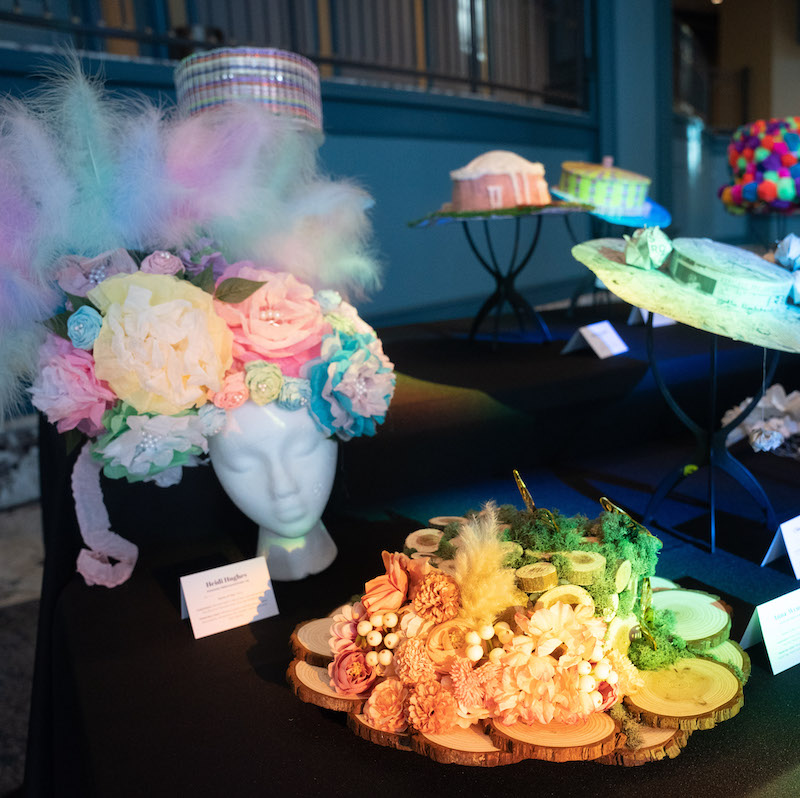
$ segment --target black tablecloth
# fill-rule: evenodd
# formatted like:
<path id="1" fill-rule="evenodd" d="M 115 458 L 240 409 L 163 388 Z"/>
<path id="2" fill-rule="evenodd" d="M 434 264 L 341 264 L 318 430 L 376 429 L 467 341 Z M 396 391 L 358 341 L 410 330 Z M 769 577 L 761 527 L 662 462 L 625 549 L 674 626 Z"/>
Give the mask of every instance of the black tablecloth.
<path id="1" fill-rule="evenodd" d="M 536 761 L 489 769 L 437 764 L 417 754 L 384 748 L 359 739 L 346 728 L 344 715 L 300 702 L 287 685 L 284 674 L 291 659 L 288 639 L 297 622 L 324 615 L 362 589 L 363 582 L 381 572 L 380 551 L 398 548 L 414 523 L 404 518 L 379 522 L 338 518 L 327 520 L 341 553 L 328 571 L 298 583 L 279 583 L 274 587 L 281 615 L 196 641 L 188 621 L 180 620 L 178 575 L 253 556 L 247 534 L 231 536 L 223 523 L 216 537 L 165 536 L 161 546 L 146 546 L 132 580 L 117 589 L 87 587 L 77 575 L 70 578 L 53 602 L 48 661 L 39 665 L 36 690 L 52 689 L 52 712 L 34 716 L 28 773 L 30 795 L 89 796 L 190 796 L 425 795 L 638 796 L 653 794 L 688 796 L 792 795 L 779 781 L 800 770 L 797 724 L 800 667 L 772 677 L 762 650 L 755 650 L 753 673 L 745 691 L 745 706 L 739 715 L 709 731 L 695 732 L 679 758 L 628 769 L 591 763 L 556 764 Z"/>

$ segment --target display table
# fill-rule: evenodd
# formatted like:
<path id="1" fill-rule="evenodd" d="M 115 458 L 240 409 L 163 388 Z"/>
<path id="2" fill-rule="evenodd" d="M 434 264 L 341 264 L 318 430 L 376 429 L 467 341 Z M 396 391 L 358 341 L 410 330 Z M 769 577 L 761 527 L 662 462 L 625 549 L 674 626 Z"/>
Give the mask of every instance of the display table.
<path id="1" fill-rule="evenodd" d="M 363 588 L 364 581 L 378 573 L 382 548 L 396 549 L 413 526 L 412 520 L 377 522 L 340 518 L 326 520 L 341 551 L 330 570 L 300 582 L 275 585 L 280 616 L 195 641 L 188 622 L 179 618 L 178 575 L 250 556 L 229 534 L 194 539 L 174 529 L 161 528 L 161 545 L 144 547 L 133 578 L 119 589 L 88 588 L 77 575 L 69 580 L 54 603 L 50 661 L 39 668 L 35 692 L 52 687 L 54 710 L 51 721 L 34 721 L 29 759 L 30 796 L 156 796 L 361 795 L 520 795 L 534 788 L 537 795 L 579 796 L 594 795 L 641 796 L 643 789 L 687 796 L 748 795 L 800 764 L 800 751 L 795 744 L 795 715 L 785 697 L 799 694 L 800 670 L 796 668 L 772 678 L 762 652 L 753 651 L 753 671 L 745 692 L 745 706 L 736 718 L 694 737 L 678 758 L 627 769 L 580 762 L 560 764 L 532 761 L 489 769 L 437 764 L 417 754 L 383 748 L 356 738 L 346 727 L 343 715 L 300 702 L 286 685 L 285 672 L 292 657 L 288 641 L 297 622 L 323 615 Z"/>
<path id="2" fill-rule="evenodd" d="M 644 524 L 652 521 L 660 503 L 681 481 L 701 467 L 708 467 L 708 500 L 710 511 L 710 549 L 715 550 L 715 469 L 722 469 L 735 479 L 749 493 L 764 512 L 766 525 L 770 532 L 775 532 L 777 521 L 769 499 L 753 475 L 726 450 L 726 436 L 755 406 L 775 373 L 779 351 L 800 352 L 800 308 L 788 305 L 782 308 L 743 311 L 730 303 L 678 282 L 661 270 L 635 268 L 625 263 L 625 240 L 606 238 L 586 242 L 573 248 L 573 255 L 582 262 L 615 294 L 627 302 L 648 311 L 648 356 L 655 380 L 668 405 L 695 437 L 696 447 L 693 457 L 665 476 L 651 498 L 644 515 Z M 705 425 L 695 422 L 677 405 L 660 373 L 653 345 L 652 313 L 658 313 L 711 334 L 709 365 L 709 416 Z M 737 417 L 724 426 L 720 426 L 717 396 L 717 339 L 720 335 L 762 347 L 765 351 L 764 366 L 760 379 L 754 386 L 752 399 Z M 767 359 L 766 350 L 772 354 Z"/>
<path id="3" fill-rule="evenodd" d="M 495 280 L 495 289 L 478 310 L 469 332 L 469 339 L 473 340 L 490 311 L 495 310 L 493 341 L 498 340 L 500 319 L 504 307 L 507 303 L 512 310 L 521 331 L 524 332 L 526 319 L 538 324 L 544 341 L 552 340 L 551 334 L 543 318 L 515 287 L 515 281 L 534 255 L 540 237 L 543 215 L 559 215 L 567 219 L 569 213 L 584 212 L 591 207 L 581 203 L 557 201 L 545 206 L 531 206 L 503 209 L 490 212 L 468 212 L 438 211 L 409 224 L 413 227 L 424 227 L 451 222 L 460 222 L 469 246 L 478 261 Z M 514 219 L 514 236 L 511 254 L 506 265 L 501 265 L 497 255 L 490 222 Z M 521 221 L 526 218 L 533 219 L 533 228 L 529 245 L 520 253 Z M 485 242 L 484 252 L 479 248 L 470 230 L 470 221 L 482 223 Z"/>

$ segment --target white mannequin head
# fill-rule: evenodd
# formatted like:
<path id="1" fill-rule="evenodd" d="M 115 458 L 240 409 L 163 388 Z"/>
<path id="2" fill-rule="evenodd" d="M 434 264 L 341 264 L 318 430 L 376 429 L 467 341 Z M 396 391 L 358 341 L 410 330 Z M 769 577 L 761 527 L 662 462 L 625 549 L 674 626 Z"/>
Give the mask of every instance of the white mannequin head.
<path id="1" fill-rule="evenodd" d="M 248 401 L 239 407 L 228 411 L 226 423 L 222 431 L 209 439 L 210 458 L 220 483 L 237 507 L 260 527 L 258 553 L 267 555 L 271 576 L 276 579 L 298 579 L 325 569 L 335 557 L 336 548 L 320 520 L 333 485 L 337 458 L 337 443 L 320 431 L 311 417 L 304 409 L 288 410 L 273 403 L 262 406 Z"/>

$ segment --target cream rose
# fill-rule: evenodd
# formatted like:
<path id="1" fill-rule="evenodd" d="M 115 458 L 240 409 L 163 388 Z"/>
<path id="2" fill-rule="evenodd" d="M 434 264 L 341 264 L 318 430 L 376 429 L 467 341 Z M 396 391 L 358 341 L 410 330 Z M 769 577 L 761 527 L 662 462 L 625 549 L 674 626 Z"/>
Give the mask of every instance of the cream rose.
<path id="1" fill-rule="evenodd" d="M 172 276 L 138 273 L 111 277 L 90 291 L 89 297 L 104 315 L 103 324 L 94 345 L 95 371 L 98 378 L 106 381 L 118 396 L 133 406 L 138 412 L 171 415 L 206 403 L 208 391 L 220 391 L 226 370 L 231 366 L 232 336 L 225 323 L 215 312 L 212 297 L 192 284 Z"/>

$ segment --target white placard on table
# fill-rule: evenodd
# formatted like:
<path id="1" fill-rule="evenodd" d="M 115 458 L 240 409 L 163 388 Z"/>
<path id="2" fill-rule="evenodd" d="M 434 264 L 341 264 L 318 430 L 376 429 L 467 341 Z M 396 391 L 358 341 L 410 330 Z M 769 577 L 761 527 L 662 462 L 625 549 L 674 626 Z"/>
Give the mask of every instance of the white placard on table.
<path id="1" fill-rule="evenodd" d="M 799 589 L 757 606 L 745 631 L 740 644 L 745 649 L 763 640 L 774 676 L 800 663 L 800 589 Z"/>
<path id="2" fill-rule="evenodd" d="M 780 525 L 761 563 L 761 567 L 784 555 L 788 555 L 796 578 L 800 580 L 800 516 L 796 516 Z"/>
<path id="3" fill-rule="evenodd" d="M 628 351 L 628 347 L 609 321 L 605 320 L 580 327 L 573 335 L 561 351 L 564 354 L 589 347 L 599 358 L 603 359 Z"/>
<path id="4" fill-rule="evenodd" d="M 181 618 L 189 617 L 195 638 L 200 638 L 273 616 L 279 613 L 266 562 L 263 556 L 181 577 Z"/>
<path id="5" fill-rule="evenodd" d="M 626 322 L 628 326 L 634 326 L 646 324 L 650 315 L 650 311 L 633 306 Z M 658 313 L 653 313 L 653 327 L 658 327 L 669 326 L 677 324 L 676 320 Z"/>

